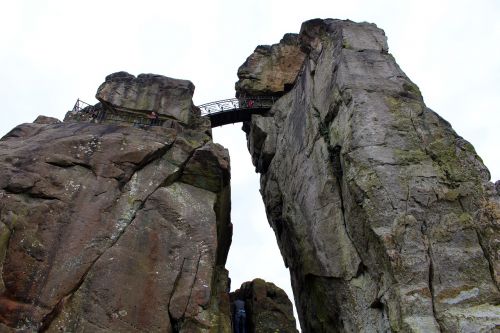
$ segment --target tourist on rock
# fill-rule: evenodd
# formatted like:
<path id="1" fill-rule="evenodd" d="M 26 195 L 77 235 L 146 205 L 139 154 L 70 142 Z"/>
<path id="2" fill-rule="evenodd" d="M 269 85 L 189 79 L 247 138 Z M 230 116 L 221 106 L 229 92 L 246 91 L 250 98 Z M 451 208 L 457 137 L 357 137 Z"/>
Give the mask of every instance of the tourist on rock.
<path id="1" fill-rule="evenodd" d="M 159 121 L 159 118 L 158 114 L 154 111 L 152 111 L 151 114 L 148 115 L 148 117 L 150 120 L 150 124 L 151 126 L 158 125 Z"/>
<path id="2" fill-rule="evenodd" d="M 234 332 L 237 333 L 245 333 L 246 331 L 246 316 L 245 305 L 245 301 L 239 298 L 234 301 Z"/>
<path id="3" fill-rule="evenodd" d="M 90 112 L 90 121 L 92 122 L 96 121 L 94 120 L 97 119 L 98 115 L 97 109 L 96 111 L 93 107 L 92 110 Z"/>

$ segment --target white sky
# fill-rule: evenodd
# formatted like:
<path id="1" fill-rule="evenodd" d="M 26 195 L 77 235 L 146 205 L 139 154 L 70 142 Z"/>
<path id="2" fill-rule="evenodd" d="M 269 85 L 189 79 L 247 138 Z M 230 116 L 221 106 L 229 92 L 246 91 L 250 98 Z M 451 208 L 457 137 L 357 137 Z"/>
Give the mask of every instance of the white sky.
<path id="1" fill-rule="evenodd" d="M 123 69 L 133 74 L 152 73 L 190 80 L 196 85 L 195 104 L 233 97 L 237 69 L 257 45 L 277 43 L 286 32 L 298 32 L 303 21 L 314 18 L 337 18 L 376 23 L 388 35 L 390 51 L 407 75 L 420 87 L 427 105 L 449 121 L 457 132 L 472 143 L 492 173 L 492 180 L 500 179 L 499 129 L 500 55 L 500 1 L 496 0 L 377 0 L 330 0 L 326 1 L 264 0 L 243 1 L 227 0 L 185 1 L 69 0 L 1 0 L 0 5 L 0 137 L 18 124 L 32 121 L 40 114 L 62 119 L 78 97 L 90 103 L 95 103 L 94 94 L 106 75 Z M 234 225 L 233 245 L 229 255 L 228 266 L 235 290 L 242 282 L 258 277 L 274 282 L 291 294 L 288 275 L 278 251 L 272 231 L 268 225 L 258 189 L 258 175 L 253 171 L 240 123 L 214 130 L 214 140 L 230 149 L 232 164 L 232 218 Z"/>

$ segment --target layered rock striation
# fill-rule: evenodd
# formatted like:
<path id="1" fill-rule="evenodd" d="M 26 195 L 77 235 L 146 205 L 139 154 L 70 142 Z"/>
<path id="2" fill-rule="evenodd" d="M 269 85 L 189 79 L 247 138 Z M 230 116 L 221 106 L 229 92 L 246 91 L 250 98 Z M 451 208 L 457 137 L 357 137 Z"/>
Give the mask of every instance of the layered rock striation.
<path id="1" fill-rule="evenodd" d="M 195 87 L 190 81 L 176 79 L 154 74 L 141 74 L 136 77 L 126 72 L 117 72 L 107 76 L 104 83 L 97 89 L 96 98 L 103 104 L 108 105 L 116 109 L 133 110 L 139 110 L 149 112 L 155 111 L 161 115 L 166 115 L 184 124 L 188 124 L 191 120 L 192 112 L 187 112 L 193 107 L 192 98 Z"/>
<path id="2" fill-rule="evenodd" d="M 151 125 L 181 129 L 190 129 L 200 132 L 205 132 L 211 137 L 211 127 L 210 120 L 205 117 L 200 117 L 200 109 L 195 106 L 192 101 L 194 86 L 190 81 L 175 79 L 155 74 L 142 74 L 135 76 L 123 71 L 108 75 L 98 89 L 95 97 L 100 101 L 95 105 L 89 105 L 79 100 L 72 111 L 67 113 L 64 120 L 66 122 L 85 121 L 104 124 L 119 124 L 124 125 L 131 124 L 137 128 L 147 128 Z M 152 122 L 153 113 L 155 116 Z"/>
<path id="3" fill-rule="evenodd" d="M 471 144 L 455 133 L 450 124 L 426 106 L 418 88 L 399 67 L 388 50 L 385 33 L 372 24 L 328 19 L 303 23 L 299 36 L 300 47 L 306 54 L 305 58 L 275 60 L 270 55 L 261 57 L 259 49 L 248 59 L 263 57 L 262 64 L 242 65 L 245 71 L 256 67 L 255 73 L 245 73 L 249 77 L 280 76 L 281 67 L 271 64 L 301 62 L 294 88 L 279 99 L 267 115 L 252 115 L 252 121 L 245 124 L 250 152 L 257 171 L 261 173 L 261 190 L 269 222 L 273 228 L 286 265 L 290 268 L 295 297 L 303 332 L 488 332 L 500 328 L 500 257 L 500 212 L 498 187 L 489 182 L 491 176 Z M 265 94 L 269 91 L 258 82 L 254 85 L 240 75 L 237 94 Z M 261 74 L 262 68 L 273 73 Z"/>
<path id="4" fill-rule="evenodd" d="M 35 123 L 19 125 L 0 140 L 0 240 L 0 331 L 92 332 L 227 332 L 231 331 L 227 272 L 224 267 L 231 238 L 232 226 L 230 222 L 230 172 L 228 152 L 221 146 L 213 143 L 204 126 L 196 128 L 199 118 L 193 111 L 190 97 L 194 88 L 190 82 L 154 76 L 153 83 L 168 83 L 168 95 L 151 91 L 151 80 L 144 83 L 122 74 L 108 77 L 97 93 L 102 101 L 146 112 L 167 110 L 173 119 L 178 119 L 179 126 L 139 128 L 111 123 L 60 122 L 52 118 L 39 117 Z M 129 92 L 118 97 L 112 90 Z M 167 89 L 160 84 L 158 90 Z"/>

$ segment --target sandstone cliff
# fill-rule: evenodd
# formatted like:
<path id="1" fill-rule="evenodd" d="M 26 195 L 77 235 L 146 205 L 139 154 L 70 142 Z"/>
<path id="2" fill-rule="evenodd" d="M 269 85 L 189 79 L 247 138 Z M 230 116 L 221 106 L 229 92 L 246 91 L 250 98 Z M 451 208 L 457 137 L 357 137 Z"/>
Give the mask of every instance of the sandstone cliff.
<path id="1" fill-rule="evenodd" d="M 242 96 L 277 95 L 281 95 L 292 87 L 297 76 L 297 73 L 301 67 L 305 57 L 305 53 L 301 50 L 299 38 L 297 34 L 286 34 L 280 42 L 271 46 L 265 45 L 258 46 L 252 54 L 248 57 L 243 65 L 238 70 L 238 76 L 239 80 L 235 86 L 237 97 Z"/>
<path id="2" fill-rule="evenodd" d="M 488 171 L 469 143 L 455 133 L 447 122 L 425 106 L 418 87 L 403 73 L 389 53 L 384 32 L 372 24 L 326 19 L 304 22 L 299 35 L 287 34 L 279 44 L 258 47 L 238 71 L 237 96 L 282 96 L 266 115 L 255 115 L 244 125 L 253 162 L 261 177 L 261 189 L 268 217 L 289 270 L 303 332 L 487 332 L 500 329 L 500 184 L 490 184 Z M 211 141 L 209 120 L 201 117 L 191 98 L 195 87 L 190 82 L 149 74 L 135 76 L 122 72 L 109 75 L 96 93 L 100 104 L 68 113 L 64 122 L 41 116 L 32 124 L 21 124 L 0 140 L 0 332 L 46 331 L 51 332 L 227 332 L 231 330 L 228 274 L 224 267 L 231 237 L 228 151 Z M 275 286 L 256 279 L 244 285 L 235 293 L 247 299 L 252 331 L 294 331 L 288 299 Z"/>
<path id="3" fill-rule="evenodd" d="M 173 120 L 168 125 L 136 128 L 115 119 L 105 119 L 100 123 L 70 121 L 62 123 L 52 118 L 39 117 L 35 123 L 19 125 L 0 140 L 0 269 L 0 331 L 95 332 L 230 332 L 230 315 L 227 272 L 224 266 L 231 239 L 229 169 L 228 151 L 213 142 L 207 132 L 206 122 L 200 119 L 191 101 L 194 86 L 189 82 L 157 76 L 140 76 L 136 79 L 128 73 L 109 76 L 97 93 L 102 103 L 140 113 L 155 110 Z"/>
<path id="4" fill-rule="evenodd" d="M 250 152 L 257 171 L 261 173 L 261 190 L 269 221 L 276 235 L 285 263 L 290 269 L 301 325 L 304 332 L 487 332 L 500 329 L 500 257 L 500 221 L 499 194 L 489 179 L 489 173 L 471 145 L 454 132 L 450 124 L 426 106 L 418 88 L 403 72 L 389 53 L 384 32 L 372 24 L 327 19 L 307 21 L 302 26 L 296 51 L 281 55 L 297 59 L 276 59 L 257 48 L 240 70 L 246 73 L 237 84 L 237 94 L 266 95 L 270 90 L 260 84 L 267 76 L 281 77 L 282 67 L 273 64 L 301 62 L 302 68 L 295 71 L 296 84 L 265 116 L 254 115 L 251 122 L 244 124 Z M 247 65 L 255 59 L 263 64 Z M 300 49 L 307 53 L 303 63 Z M 288 79 L 273 84 L 281 87 Z"/>

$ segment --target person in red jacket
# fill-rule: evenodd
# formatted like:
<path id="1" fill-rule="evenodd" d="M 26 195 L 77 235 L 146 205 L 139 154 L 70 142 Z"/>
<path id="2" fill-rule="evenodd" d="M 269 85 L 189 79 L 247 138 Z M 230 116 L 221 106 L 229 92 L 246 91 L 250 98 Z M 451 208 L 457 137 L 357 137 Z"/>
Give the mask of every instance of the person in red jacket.
<path id="1" fill-rule="evenodd" d="M 159 121 L 159 117 L 157 113 L 154 111 L 152 111 L 151 114 L 148 115 L 148 117 L 150 120 L 150 126 L 158 125 Z"/>

